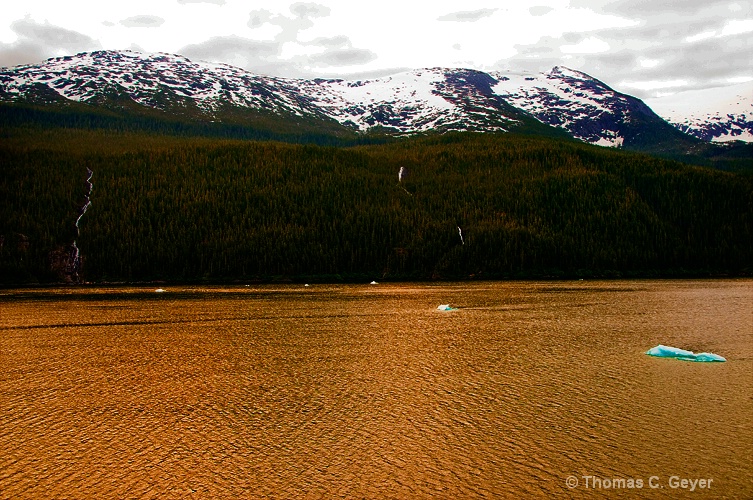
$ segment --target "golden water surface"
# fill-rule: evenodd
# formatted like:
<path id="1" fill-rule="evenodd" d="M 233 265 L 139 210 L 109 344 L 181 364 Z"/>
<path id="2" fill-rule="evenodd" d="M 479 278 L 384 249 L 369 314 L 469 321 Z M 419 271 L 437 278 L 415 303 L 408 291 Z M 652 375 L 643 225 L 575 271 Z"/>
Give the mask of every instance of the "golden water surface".
<path id="1" fill-rule="evenodd" d="M 0 497 L 5 498 L 508 498 L 678 498 L 753 498 L 753 280 L 711 280 L 707 281 L 499 282 L 435 284 L 303 285 L 200 287 L 165 286 L 165 292 L 133 287 L 0 290 Z M 724 355 L 727 363 L 697 363 L 648 357 L 643 352 L 659 344 Z M 449 303 L 457 310 L 439 311 L 436 306 Z"/>

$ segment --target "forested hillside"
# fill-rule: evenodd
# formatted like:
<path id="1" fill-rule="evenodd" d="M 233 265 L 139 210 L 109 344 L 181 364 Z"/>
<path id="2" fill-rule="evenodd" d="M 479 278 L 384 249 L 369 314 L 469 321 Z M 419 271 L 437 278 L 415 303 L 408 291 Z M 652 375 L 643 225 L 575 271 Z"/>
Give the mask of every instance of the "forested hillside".
<path id="1" fill-rule="evenodd" d="M 459 134 L 348 148 L 264 142 L 143 135 L 100 130 L 4 128 L 0 141 L 0 284 L 63 281 L 218 281 L 288 279 L 305 281 L 623 276 L 741 275 L 753 271 L 753 180 L 750 175 L 730 173 L 566 141 L 513 135 Z M 78 236 L 75 224 L 88 194 L 87 171 L 92 170 L 91 207 L 81 216 Z M 72 241 L 81 254 L 78 268 L 70 269 Z M 410 173 L 401 183 L 397 179 L 401 166 Z"/>

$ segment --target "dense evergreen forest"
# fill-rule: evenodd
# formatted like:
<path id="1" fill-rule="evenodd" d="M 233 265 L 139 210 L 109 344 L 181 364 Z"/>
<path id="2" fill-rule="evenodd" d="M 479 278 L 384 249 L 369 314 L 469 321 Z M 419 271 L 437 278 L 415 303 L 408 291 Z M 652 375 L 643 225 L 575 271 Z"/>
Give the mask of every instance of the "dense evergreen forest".
<path id="1" fill-rule="evenodd" d="M 305 281 L 458 279 L 750 275 L 753 271 L 753 176 L 685 164 L 563 140 L 510 134 L 453 134 L 350 147 L 158 135 L 90 129 L 2 127 L 0 138 L 0 283 L 152 281 L 241 281 L 288 279 Z M 397 180 L 401 166 L 409 173 L 402 181 Z M 81 215 L 88 196 L 92 206 Z"/>
<path id="2" fill-rule="evenodd" d="M 282 115 L 256 110 L 246 110 L 229 107 L 218 111 L 217 121 L 210 121 L 190 107 L 178 107 L 168 112 L 141 107 L 129 99 L 118 98 L 114 108 L 65 100 L 53 91 L 48 103 L 0 103 L 0 131 L 19 128 L 48 130 L 53 129 L 108 131 L 117 134 L 140 134 L 185 137 L 199 137 L 261 141 L 271 141 L 341 147 L 382 144 L 396 141 L 395 131 L 380 126 L 363 133 L 344 127 L 330 119 L 305 118 L 292 115 Z M 753 173 L 753 143 L 738 141 L 727 143 L 711 143 L 698 140 L 677 131 L 666 137 L 665 130 L 647 126 L 642 132 L 641 145 L 628 150 L 647 153 L 653 156 L 694 165 L 707 166 L 722 170 Z M 533 119 L 524 119 L 513 129 L 516 134 L 543 136 L 554 139 L 572 139 L 564 130 L 542 124 Z"/>

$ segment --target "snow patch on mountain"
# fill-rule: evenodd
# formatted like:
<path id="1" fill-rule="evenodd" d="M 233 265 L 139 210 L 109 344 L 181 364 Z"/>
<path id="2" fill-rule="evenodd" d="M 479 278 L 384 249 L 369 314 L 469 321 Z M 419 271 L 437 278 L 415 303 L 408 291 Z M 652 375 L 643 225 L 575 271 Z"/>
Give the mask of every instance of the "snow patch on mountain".
<path id="1" fill-rule="evenodd" d="M 486 102 L 494 98 L 483 91 L 484 84 L 474 79 L 475 73 L 470 70 L 428 68 L 397 74 L 382 78 L 362 81 L 328 80 L 300 81 L 301 91 L 314 98 L 313 103 L 340 123 L 364 131 L 377 126 L 387 127 L 403 133 L 417 133 L 435 130 L 465 130 L 480 128 L 489 131 L 506 131 L 505 125 L 516 123 L 517 119 L 502 112 L 498 102 Z M 490 114 L 494 118 L 490 124 Z"/>
<path id="2" fill-rule="evenodd" d="M 353 126 L 362 132 L 379 125 L 396 128 L 402 132 L 425 131 L 436 127 L 444 121 L 458 116 L 456 106 L 438 94 L 437 87 L 444 79 L 443 74 L 438 71 L 428 70 L 402 73 L 384 78 L 364 81 L 324 80 L 316 80 L 313 85 L 304 83 L 301 88 L 314 98 L 313 102 L 341 124 Z"/>
<path id="3" fill-rule="evenodd" d="M 723 87 L 682 92 L 667 96 L 647 99 L 645 102 L 661 116 L 676 127 L 684 132 L 707 141 L 724 142 L 737 140 L 753 143 L 753 81 Z"/>

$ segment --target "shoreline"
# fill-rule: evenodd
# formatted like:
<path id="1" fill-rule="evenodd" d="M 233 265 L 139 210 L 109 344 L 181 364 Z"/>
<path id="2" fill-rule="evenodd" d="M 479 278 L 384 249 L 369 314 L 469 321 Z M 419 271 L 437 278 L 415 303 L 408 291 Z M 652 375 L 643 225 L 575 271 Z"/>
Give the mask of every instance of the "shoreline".
<path id="1" fill-rule="evenodd" d="M 120 287 L 183 286 L 206 286 L 300 284 L 320 284 L 324 285 L 386 283 L 392 284 L 409 283 L 424 283 L 428 284 L 474 282 L 518 282 L 609 281 L 632 280 L 732 280 L 753 278 L 753 273 L 746 272 L 732 273 L 701 271 L 682 271 L 677 272 L 633 273 L 616 271 L 593 274 L 567 274 L 557 275 L 549 273 L 537 273 L 499 276 L 486 276 L 478 275 L 467 277 L 451 276 L 435 278 L 407 277 L 403 278 L 377 277 L 365 277 L 361 275 L 274 276 L 239 279 L 177 279 L 102 281 L 86 281 L 78 283 L 64 282 L 56 282 L 0 283 L 0 290 L 18 289 L 71 288 Z"/>

